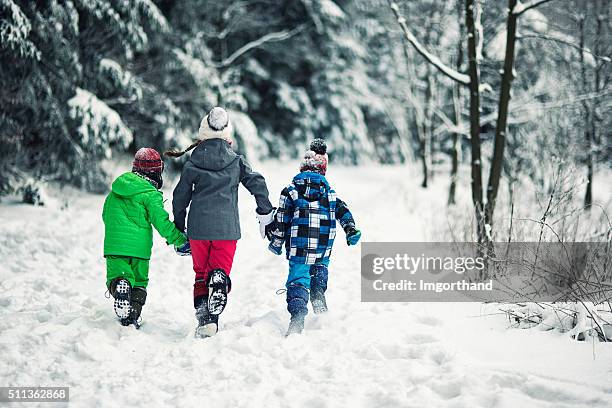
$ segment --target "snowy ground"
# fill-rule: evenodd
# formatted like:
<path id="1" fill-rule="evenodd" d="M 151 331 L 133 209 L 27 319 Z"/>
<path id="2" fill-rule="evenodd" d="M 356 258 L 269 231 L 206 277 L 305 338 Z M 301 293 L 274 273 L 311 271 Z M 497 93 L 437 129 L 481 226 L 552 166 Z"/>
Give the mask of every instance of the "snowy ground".
<path id="1" fill-rule="evenodd" d="M 217 336 L 203 341 L 193 338 L 192 275 L 190 259 L 177 257 L 157 236 L 151 266 L 149 296 L 143 313 L 144 323 L 140 331 L 117 324 L 110 301 L 104 297 L 103 225 L 100 218 L 103 196 L 64 194 L 49 208 L 2 203 L 0 207 L 0 386 L 70 386 L 71 406 L 332 407 L 612 407 L 612 346 L 572 341 L 566 334 L 507 328 L 506 319 L 480 304 L 368 304 L 360 302 L 359 248 L 347 248 L 342 239 L 338 239 L 331 267 L 328 301 L 331 311 L 327 316 L 308 316 L 305 335 L 283 338 L 288 319 L 283 296 L 274 295 L 286 279 L 286 261 L 269 253 L 257 232 L 253 202 L 243 190 L 240 197 L 243 231 L 232 274 L 234 287 Z M 446 177 L 425 193 L 405 170 L 397 167 L 332 168 L 328 177 L 342 198 L 348 202 L 367 241 L 414 241 L 435 239 L 451 220 L 468 214 L 460 208 L 450 215 L 445 208 Z M 267 164 L 259 168 L 268 178 L 274 199 L 293 174 L 293 165 Z"/>

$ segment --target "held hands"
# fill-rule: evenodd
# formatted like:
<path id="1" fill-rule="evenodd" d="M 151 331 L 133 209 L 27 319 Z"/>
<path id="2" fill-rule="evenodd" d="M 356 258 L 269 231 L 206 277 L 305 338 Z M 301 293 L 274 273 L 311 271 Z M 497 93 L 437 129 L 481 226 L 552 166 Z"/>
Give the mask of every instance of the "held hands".
<path id="1" fill-rule="evenodd" d="M 347 243 L 349 246 L 356 245 L 359 241 L 361 237 L 361 231 L 352 226 L 351 226 L 346 229 L 346 239 Z"/>
<path id="2" fill-rule="evenodd" d="M 274 221 L 276 213 L 276 207 L 270 213 L 266 214 L 256 214 L 256 217 L 259 223 L 260 234 L 263 239 L 267 238 L 269 241 L 271 238 L 272 232 L 274 225 Z"/>
<path id="3" fill-rule="evenodd" d="M 187 240 L 183 245 L 179 246 L 175 246 L 175 252 L 180 256 L 190 256 L 191 254 L 191 250 L 189 241 Z"/>
<path id="4" fill-rule="evenodd" d="M 276 255 L 281 255 L 282 253 L 282 246 L 280 247 L 273 246 L 271 243 L 268 247 L 269 250 Z"/>

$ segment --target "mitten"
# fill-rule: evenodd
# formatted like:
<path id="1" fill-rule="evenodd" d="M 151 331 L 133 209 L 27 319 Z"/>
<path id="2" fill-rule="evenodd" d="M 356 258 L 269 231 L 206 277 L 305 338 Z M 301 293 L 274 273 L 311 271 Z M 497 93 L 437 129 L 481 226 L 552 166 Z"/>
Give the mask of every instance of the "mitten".
<path id="1" fill-rule="evenodd" d="M 275 246 L 271 243 L 268 247 L 269 250 L 276 255 L 281 255 L 282 253 L 282 246 L 280 247 Z"/>
<path id="2" fill-rule="evenodd" d="M 352 226 L 349 226 L 345 231 L 346 235 L 346 239 L 347 243 L 349 246 L 356 245 L 359 241 L 361 237 L 361 231 Z"/>
<path id="3" fill-rule="evenodd" d="M 175 246 L 175 252 L 180 256 L 190 256 L 191 254 L 191 250 L 189 241 L 186 241 L 183 245 L 179 246 Z"/>
<path id="4" fill-rule="evenodd" d="M 272 231 L 274 227 L 274 221 L 276 213 L 276 209 L 273 209 L 270 213 L 266 214 L 256 214 L 259 224 L 260 234 L 262 238 L 266 238 L 269 240 L 271 239 Z"/>

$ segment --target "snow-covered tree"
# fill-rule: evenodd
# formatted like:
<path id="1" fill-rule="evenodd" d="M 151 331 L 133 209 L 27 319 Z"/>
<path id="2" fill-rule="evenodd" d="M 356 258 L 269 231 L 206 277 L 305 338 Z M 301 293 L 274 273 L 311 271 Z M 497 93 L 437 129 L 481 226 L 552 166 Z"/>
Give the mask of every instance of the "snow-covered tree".
<path id="1" fill-rule="evenodd" d="M 207 0 L 78 0 L 34 2 L 23 0 L 0 0 L 0 151 L 0 193 L 13 189 L 29 176 L 72 183 L 96 190 L 102 189 L 107 179 L 98 164 L 114 152 L 132 152 L 142 146 L 183 148 L 191 144 L 203 115 L 216 104 L 227 107 L 235 119 L 237 148 L 251 159 L 272 157 L 297 158 L 315 136 L 327 138 L 333 162 L 360 163 L 370 160 L 387 164 L 419 159 L 423 169 L 423 186 L 448 163 L 451 170 L 450 203 L 453 199 L 463 151 L 471 150 L 473 196 L 483 234 L 486 209 L 492 222 L 495 197 L 503 179 L 518 180 L 525 174 L 537 183 L 545 177 L 538 163 L 546 156 L 559 155 L 583 167 L 587 179 L 592 181 L 601 162 L 609 166 L 611 154 L 604 129 L 609 128 L 609 117 L 604 114 L 610 83 L 609 8 L 603 0 L 573 2 L 571 8 L 558 8 L 544 1 L 483 2 L 475 0 L 423 1 L 355 0 L 271 0 L 218 2 Z M 510 18 L 517 22 L 513 40 L 507 36 Z M 495 152 L 494 167 L 479 157 Z M 507 58 L 508 43 L 514 43 L 514 63 Z M 482 172 L 491 170 L 487 189 L 482 183 Z M 534 139 L 555 142 L 534 148 Z M 590 183 L 585 192 L 586 203 L 591 193 Z"/>

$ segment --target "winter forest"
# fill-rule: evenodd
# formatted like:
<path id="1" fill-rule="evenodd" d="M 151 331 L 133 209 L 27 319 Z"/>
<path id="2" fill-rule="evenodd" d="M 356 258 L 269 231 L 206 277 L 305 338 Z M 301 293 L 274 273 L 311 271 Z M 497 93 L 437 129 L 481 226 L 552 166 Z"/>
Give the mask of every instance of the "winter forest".
<path id="1" fill-rule="evenodd" d="M 610 3 L 605 0 L 545 1 L 421 1 L 417 2 L 305 0 L 301 1 L 97 1 L 39 2 L 4 0 L 1 5 L 2 111 L 0 126 L 3 153 L 0 191 L 5 193 L 29 187 L 28 179 L 66 182 L 92 192 L 105 192 L 109 179 L 98 163 L 145 145 L 161 149 L 190 144 L 202 114 L 216 104 L 229 108 L 234 116 L 238 150 L 251 159 L 296 158 L 307 141 L 320 136 L 330 141 L 332 162 L 349 164 L 415 162 L 422 167 L 416 185 L 427 188 L 432 178 L 446 178 L 449 192 L 438 199 L 454 204 L 460 168 L 468 165 L 478 241 L 491 239 L 498 190 L 514 191 L 527 182 L 546 195 L 553 187 L 553 174 L 570 170 L 585 209 L 592 205 L 594 179 L 607 177 L 611 162 L 610 127 Z"/>
<path id="2" fill-rule="evenodd" d="M 141 147 L 183 150 L 197 140 L 200 121 L 215 106 L 226 108 L 233 127 L 233 148 L 266 177 L 273 206 L 295 173 L 312 139 L 325 138 L 329 156 L 329 179 L 350 208 L 364 241 L 476 242 L 487 259 L 495 259 L 494 242 L 597 243 L 606 245 L 606 260 L 612 258 L 612 1 L 597 0 L 0 0 L 0 262 L 0 324 L 1 386 L 69 385 L 78 407 L 122 387 L 139 390 L 114 400 L 127 406 L 171 404 L 181 394 L 180 407 L 201 402 L 180 379 L 196 375 L 204 363 L 220 392 L 209 397 L 210 406 L 442 406 L 609 407 L 612 403 L 609 379 L 612 351 L 611 263 L 582 282 L 579 277 L 565 288 L 582 301 L 558 305 L 515 302 L 511 305 L 420 303 L 360 303 L 359 248 L 348 248 L 340 230 L 330 272 L 329 316 L 308 319 L 303 338 L 283 338 L 287 318 L 283 296 L 273 295 L 286 279 L 287 262 L 272 257 L 258 236 L 253 202 L 248 192 L 240 191 L 240 220 L 243 232 L 234 266 L 232 293 L 217 336 L 199 344 L 193 338 L 191 262 L 174 256 L 157 234 L 151 261 L 151 282 L 143 329 L 127 334 L 117 325 L 104 293 L 102 204 L 114 178 L 130 169 L 131 160 Z M 164 160 L 166 210 L 172 206 L 172 191 L 189 156 Z M 97 368 L 111 376 L 113 369 L 129 377 L 101 382 Z M 291 385 L 311 390 L 316 383 L 320 393 L 299 394 Z M 24 360 L 29 352 L 40 358 L 35 364 Z M 124 367 L 122 352 L 135 356 Z M 534 282 L 535 293 L 548 289 Z"/>

